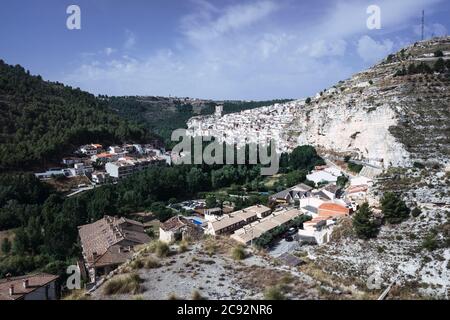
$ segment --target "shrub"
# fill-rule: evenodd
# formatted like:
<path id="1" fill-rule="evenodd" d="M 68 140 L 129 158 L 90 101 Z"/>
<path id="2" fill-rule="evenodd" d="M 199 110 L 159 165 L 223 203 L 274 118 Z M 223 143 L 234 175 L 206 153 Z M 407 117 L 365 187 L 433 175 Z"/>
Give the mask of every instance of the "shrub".
<path id="1" fill-rule="evenodd" d="M 246 253 L 244 248 L 240 245 L 237 246 L 231 249 L 231 255 L 233 259 L 238 261 L 246 258 Z"/>
<path id="2" fill-rule="evenodd" d="M 144 266 L 147 269 L 155 269 L 160 267 L 161 266 L 158 260 L 151 258 L 150 258 L 146 260 Z"/>
<path id="3" fill-rule="evenodd" d="M 422 243 L 422 248 L 427 250 L 429 251 L 433 251 L 437 249 L 439 245 L 437 239 L 436 234 L 432 233 L 429 233 L 425 238 Z"/>
<path id="4" fill-rule="evenodd" d="M 441 58 L 440 58 L 435 62 L 434 67 L 434 71 L 438 72 L 442 72 L 445 71 L 445 61 Z"/>
<path id="5" fill-rule="evenodd" d="M 171 293 L 169 294 L 167 299 L 170 300 L 179 300 L 179 299 L 176 295 L 175 293 Z"/>
<path id="6" fill-rule="evenodd" d="M 414 168 L 420 169 L 424 169 L 425 167 L 425 165 L 419 162 L 414 162 L 413 165 Z"/>
<path id="7" fill-rule="evenodd" d="M 444 55 L 442 50 L 438 50 L 434 52 L 434 57 L 443 57 Z"/>
<path id="8" fill-rule="evenodd" d="M 338 177 L 336 182 L 337 186 L 343 188 L 347 184 L 349 180 L 347 176 L 343 175 L 342 175 Z"/>
<path id="9" fill-rule="evenodd" d="M 192 300 L 206 300 L 201 294 L 198 290 L 194 290 L 192 293 L 192 297 L 191 295 Z"/>
<path id="10" fill-rule="evenodd" d="M 188 249 L 188 242 L 184 240 L 179 243 L 178 251 L 179 253 L 183 253 L 187 251 Z"/>
<path id="11" fill-rule="evenodd" d="M 348 162 L 348 169 L 353 172 L 356 173 L 360 173 L 363 168 L 363 165 L 357 164 L 352 162 Z"/>
<path id="12" fill-rule="evenodd" d="M 271 286 L 273 287 L 268 287 L 264 292 L 264 298 L 267 300 L 273 300 L 271 301 L 280 300 L 285 300 L 286 298 L 281 289 L 280 286 Z"/>
<path id="13" fill-rule="evenodd" d="M 86 295 L 86 294 L 85 290 L 72 290 L 69 295 L 66 296 L 62 299 L 67 300 L 90 300 L 90 296 Z"/>
<path id="14" fill-rule="evenodd" d="M 391 224 L 398 224 L 409 218 L 410 213 L 410 209 L 406 205 L 405 203 L 400 197 L 393 193 L 387 191 L 384 195 L 381 201 L 382 212 L 386 221 Z"/>
<path id="15" fill-rule="evenodd" d="M 215 254 L 217 250 L 217 246 L 213 239 L 209 241 L 207 241 L 204 246 L 206 252 L 210 257 L 214 255 Z"/>
<path id="16" fill-rule="evenodd" d="M 420 210 L 421 209 L 417 207 L 415 208 L 411 211 L 411 215 L 414 217 L 417 217 L 423 212 Z"/>
<path id="17" fill-rule="evenodd" d="M 144 263 L 143 260 L 139 259 L 137 259 L 135 260 L 130 263 L 130 267 L 134 270 L 138 270 L 143 268 L 144 267 Z"/>
<path id="18" fill-rule="evenodd" d="M 105 295 L 129 294 L 138 294 L 144 291 L 141 285 L 142 281 L 138 274 L 131 274 L 129 275 L 119 276 L 108 281 L 105 285 L 103 291 Z"/>
<path id="19" fill-rule="evenodd" d="M 158 257 L 162 258 L 163 257 L 167 257 L 170 252 L 170 250 L 169 246 L 165 242 L 159 241 L 155 244 L 155 253 Z"/>

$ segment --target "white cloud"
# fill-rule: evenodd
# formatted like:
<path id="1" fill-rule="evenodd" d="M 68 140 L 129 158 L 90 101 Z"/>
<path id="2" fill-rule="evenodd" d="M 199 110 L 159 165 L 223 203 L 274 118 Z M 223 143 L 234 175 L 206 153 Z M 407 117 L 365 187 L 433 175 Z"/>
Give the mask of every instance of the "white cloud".
<path id="1" fill-rule="evenodd" d="M 116 52 L 116 50 L 112 48 L 108 47 L 104 49 L 104 53 L 108 56 L 109 56 L 115 52 Z"/>
<path id="2" fill-rule="evenodd" d="M 360 57 L 366 62 L 374 63 L 380 60 L 385 57 L 392 52 L 394 45 L 393 41 L 388 39 L 378 42 L 374 40 L 369 36 L 365 35 L 360 38 L 358 42 L 357 51 Z"/>
<path id="3" fill-rule="evenodd" d="M 124 43 L 124 48 L 128 50 L 128 49 L 132 49 L 136 44 L 137 38 L 136 40 L 136 36 L 132 31 L 128 30 L 125 30 L 126 39 Z"/>
<path id="4" fill-rule="evenodd" d="M 320 58 L 328 56 L 328 57 L 335 56 L 342 56 L 345 54 L 347 47 L 347 41 L 340 39 L 338 40 L 327 40 L 329 41 L 322 40 L 314 41 L 309 45 L 305 45 L 299 48 L 298 51 L 300 53 L 305 53 L 314 58 Z"/>
<path id="5" fill-rule="evenodd" d="M 382 59 L 399 45 L 399 39 L 393 35 L 385 40 L 374 39 L 366 26 L 366 6 L 359 1 L 341 1 L 325 9 L 325 14 L 314 18 L 314 23 L 291 17 L 292 1 L 260 1 L 221 7 L 214 2 L 202 0 L 190 0 L 194 5 L 192 13 L 180 19 L 180 35 L 176 43 L 150 53 L 139 52 L 139 59 L 125 55 L 139 50 L 135 34 L 127 29 L 125 41 L 121 49 L 93 57 L 85 57 L 76 69 L 65 75 L 65 81 L 71 84 L 93 92 L 117 95 L 171 95 L 223 99 L 258 99 L 300 97 L 313 94 L 358 71 L 364 66 L 361 60 L 346 58 L 359 54 L 366 65 Z M 380 0 L 378 4 L 382 10 L 382 26 L 385 37 L 389 26 L 396 30 L 410 28 L 409 20 L 417 14 L 419 7 L 425 6 L 424 0 L 400 0 L 392 1 Z M 278 15 L 281 11 L 294 20 L 282 24 Z M 439 0 L 430 0 L 433 4 Z"/>
<path id="6" fill-rule="evenodd" d="M 261 1 L 248 4 L 240 4 L 227 7 L 222 11 L 211 5 L 206 5 L 203 0 L 201 7 L 195 14 L 189 15 L 183 18 L 182 29 L 184 34 L 193 42 L 206 41 L 214 39 L 229 32 L 235 31 L 249 26 L 265 18 L 277 10 L 278 6 L 274 1 Z"/>

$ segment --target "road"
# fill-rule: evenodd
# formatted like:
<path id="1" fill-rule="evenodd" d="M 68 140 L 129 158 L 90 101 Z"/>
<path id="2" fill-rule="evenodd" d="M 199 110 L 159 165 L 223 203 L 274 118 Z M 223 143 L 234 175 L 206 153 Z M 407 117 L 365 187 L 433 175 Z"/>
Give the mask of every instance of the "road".
<path id="1" fill-rule="evenodd" d="M 67 197 L 72 197 L 79 194 L 83 193 L 83 192 L 91 190 L 95 188 L 95 186 L 89 186 L 85 187 L 78 189 L 77 190 L 72 192 L 67 195 Z"/>

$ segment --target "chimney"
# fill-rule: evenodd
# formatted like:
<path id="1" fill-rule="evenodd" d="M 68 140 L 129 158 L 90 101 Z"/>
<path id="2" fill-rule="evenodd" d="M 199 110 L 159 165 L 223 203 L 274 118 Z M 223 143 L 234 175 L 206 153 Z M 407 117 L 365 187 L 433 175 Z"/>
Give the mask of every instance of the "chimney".
<path id="1" fill-rule="evenodd" d="M 29 287 L 29 281 L 30 280 L 26 279 L 24 280 L 23 281 L 23 288 L 26 289 Z"/>
<path id="2" fill-rule="evenodd" d="M 13 296 L 15 294 L 14 291 L 14 285 L 10 285 L 9 292 L 10 296 Z"/>

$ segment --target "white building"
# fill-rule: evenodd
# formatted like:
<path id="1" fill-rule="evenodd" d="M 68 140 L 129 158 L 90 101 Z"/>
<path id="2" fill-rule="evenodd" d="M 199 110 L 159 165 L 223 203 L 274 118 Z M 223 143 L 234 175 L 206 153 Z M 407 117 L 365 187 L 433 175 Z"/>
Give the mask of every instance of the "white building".
<path id="1" fill-rule="evenodd" d="M 89 156 L 91 156 L 101 152 L 103 147 L 102 145 L 98 144 L 88 144 L 90 145 L 85 145 L 79 148 L 80 152 Z"/>
<path id="2" fill-rule="evenodd" d="M 304 222 L 303 228 L 298 231 L 299 238 L 300 240 L 308 243 L 321 245 L 329 242 L 335 224 L 334 220 L 321 217 L 317 217 L 308 222 Z"/>
<path id="3" fill-rule="evenodd" d="M 333 182 L 335 183 L 340 175 L 335 175 L 324 170 L 320 170 L 322 171 L 313 171 L 311 174 L 307 175 L 307 179 L 317 184 L 322 183 L 329 182 Z"/>
<path id="4" fill-rule="evenodd" d="M 90 165 L 86 165 L 83 163 L 76 163 L 73 168 L 69 168 L 68 170 L 70 171 L 72 177 L 73 176 L 82 176 L 90 174 L 94 171 L 94 168 Z"/>
<path id="5" fill-rule="evenodd" d="M 208 221 L 208 227 L 205 233 L 213 235 L 229 234 L 245 225 L 249 224 L 259 219 L 261 219 L 267 216 L 271 213 L 271 209 L 265 206 L 261 205 L 256 205 L 251 207 L 237 211 L 231 213 L 223 216 L 214 221 Z"/>

